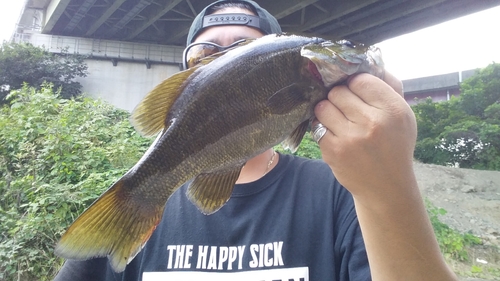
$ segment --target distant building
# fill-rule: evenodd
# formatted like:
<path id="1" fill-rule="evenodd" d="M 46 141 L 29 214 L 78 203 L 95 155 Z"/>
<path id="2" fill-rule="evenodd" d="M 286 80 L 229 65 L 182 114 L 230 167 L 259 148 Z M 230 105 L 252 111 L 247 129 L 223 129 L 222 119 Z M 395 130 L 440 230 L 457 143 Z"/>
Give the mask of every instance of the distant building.
<path id="1" fill-rule="evenodd" d="M 405 94 L 405 100 L 411 105 L 416 104 L 419 100 L 423 100 L 429 97 L 436 102 L 449 100 L 453 96 L 458 96 L 460 93 L 460 83 L 464 80 L 474 75 L 477 69 L 473 69 L 464 71 L 425 77 L 411 79 L 402 81 Z"/>

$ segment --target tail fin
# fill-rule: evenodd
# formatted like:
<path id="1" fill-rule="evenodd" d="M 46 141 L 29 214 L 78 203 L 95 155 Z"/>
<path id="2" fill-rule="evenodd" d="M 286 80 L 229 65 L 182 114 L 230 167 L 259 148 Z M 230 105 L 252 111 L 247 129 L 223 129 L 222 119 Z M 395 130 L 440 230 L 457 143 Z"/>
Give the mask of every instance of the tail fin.
<path id="1" fill-rule="evenodd" d="M 76 259 L 80 260 L 108 256 L 112 267 L 117 272 L 122 272 L 128 264 L 142 248 L 150 237 L 160 220 L 163 209 L 163 206 L 156 208 L 146 203 L 141 205 L 125 191 L 123 178 L 118 181 L 97 200 L 81 215 L 75 221 L 67 230 L 56 246 L 54 254 L 67 259 Z"/>

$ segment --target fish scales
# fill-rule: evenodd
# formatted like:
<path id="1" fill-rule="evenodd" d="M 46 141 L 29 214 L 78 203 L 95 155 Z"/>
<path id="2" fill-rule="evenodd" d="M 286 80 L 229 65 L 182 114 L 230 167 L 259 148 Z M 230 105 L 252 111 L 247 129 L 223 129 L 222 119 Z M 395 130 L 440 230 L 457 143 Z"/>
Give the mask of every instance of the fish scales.
<path id="1" fill-rule="evenodd" d="M 113 185 L 72 224 L 56 246 L 56 253 L 64 258 L 79 259 L 108 256 L 114 271 L 122 271 L 147 241 L 161 218 L 164 206 L 170 195 L 184 183 L 192 179 L 186 196 L 204 213 L 209 214 L 221 208 L 230 197 L 234 184 L 245 162 L 273 146 L 283 141 L 293 149 L 297 147 L 312 117 L 315 104 L 325 98 L 329 89 L 354 73 L 367 72 L 381 76 L 381 61 L 377 54 L 371 54 L 369 49 L 353 47 L 348 44 L 332 42 L 319 38 L 282 35 L 269 35 L 203 61 L 201 65 L 174 75 L 164 81 L 149 93 L 133 112 L 132 120 L 137 130 L 147 135 L 160 131 L 156 139 L 138 163 Z"/>
<path id="2" fill-rule="evenodd" d="M 252 46 L 243 46 L 239 52 L 233 55 L 229 53 L 207 65 L 191 82 L 187 87 L 178 104 L 174 105 L 167 119 L 172 118 L 186 119 L 186 123 L 181 124 L 177 123 L 170 127 L 171 133 L 182 137 L 176 138 L 179 142 L 168 145 L 181 147 L 190 146 L 189 151 L 203 155 L 209 153 L 214 156 L 227 155 L 235 152 L 235 158 L 245 157 L 249 158 L 258 154 L 269 147 L 269 139 L 258 152 L 254 146 L 241 151 L 242 142 L 246 146 L 245 139 L 248 132 L 254 133 L 259 131 L 268 133 L 277 132 L 275 139 L 271 142 L 278 142 L 284 138 L 284 130 L 276 127 L 288 126 L 290 133 L 298 124 L 283 121 L 284 116 L 272 115 L 267 105 L 268 99 L 276 92 L 300 79 L 299 71 L 302 63 L 300 48 L 305 42 L 301 42 L 293 48 L 288 44 L 279 47 L 287 50 L 282 52 L 283 56 L 275 55 L 269 59 L 272 50 L 260 54 L 246 53 L 246 49 L 253 50 Z M 292 116 L 294 109 L 291 107 L 289 117 L 303 121 L 305 113 L 301 113 L 299 117 Z M 273 77 L 270 83 L 260 83 L 261 77 Z M 262 130 L 267 124 L 279 130 Z M 220 161 L 214 157 L 208 157 L 215 164 L 220 165 Z M 243 75 L 238 69 L 247 70 L 255 69 Z M 283 71 L 283 69 L 298 69 L 292 73 Z M 200 144 L 199 136 L 204 136 L 203 145 Z M 218 124 L 212 127 L 207 131 L 208 124 Z M 224 145 L 214 146 L 210 144 L 221 143 Z M 238 66 L 227 67 L 228 63 Z M 240 142 L 235 141 L 232 137 L 236 137 Z M 205 143 L 210 148 L 207 152 Z M 254 153 L 249 157 L 248 151 Z M 260 61 L 266 63 L 265 68 Z"/>
<path id="3" fill-rule="evenodd" d="M 184 120 L 184 122 L 175 122 L 168 129 L 160 140 L 152 156 L 144 160 L 136 173 L 156 171 L 161 174 L 162 182 L 168 181 L 167 186 L 178 186 L 203 171 L 213 171 L 222 165 L 232 165 L 239 164 L 269 148 L 269 136 L 273 133 L 271 142 L 278 143 L 286 137 L 285 133 L 293 131 L 297 125 L 297 118 L 301 122 L 311 117 L 301 112 L 298 118 L 290 110 L 289 118 L 294 120 L 284 120 L 282 115 L 272 118 L 266 104 L 269 97 L 275 92 L 300 79 L 300 68 L 303 62 L 300 52 L 305 40 L 291 44 L 286 40 L 282 46 L 273 46 L 266 53 L 244 52 L 245 45 L 234 57 L 224 56 L 203 68 L 190 83 L 174 105 L 166 119 Z M 262 85 L 265 90 L 256 92 L 254 85 L 249 85 L 249 81 L 255 81 L 257 77 L 275 77 L 270 84 Z M 241 71 L 235 71 L 235 67 L 225 67 L 230 63 L 237 61 L 239 69 L 251 69 L 265 61 L 266 65 L 241 77 Z M 171 192 L 165 192 L 165 187 L 161 185 L 154 185 L 155 192 L 164 203 Z M 151 184 L 135 184 L 137 193 L 143 189 L 148 193 L 151 189 Z M 250 134 L 255 141 L 254 145 L 242 148 L 241 143 L 248 144 L 244 139 Z M 268 59 L 276 47 L 284 50 L 280 54 Z M 298 69 L 291 74 L 283 72 L 283 69 Z M 193 162 L 200 163 L 197 168 L 188 164 Z M 170 173 L 185 176 L 181 177 L 171 177 Z M 180 153 L 175 153 L 179 151 L 188 152 L 189 156 Z M 178 156 L 165 159 L 164 155 Z M 218 126 L 208 126 L 211 124 L 218 124 Z M 260 71 L 267 70 L 267 74 Z M 282 124 L 289 124 L 287 128 Z"/>

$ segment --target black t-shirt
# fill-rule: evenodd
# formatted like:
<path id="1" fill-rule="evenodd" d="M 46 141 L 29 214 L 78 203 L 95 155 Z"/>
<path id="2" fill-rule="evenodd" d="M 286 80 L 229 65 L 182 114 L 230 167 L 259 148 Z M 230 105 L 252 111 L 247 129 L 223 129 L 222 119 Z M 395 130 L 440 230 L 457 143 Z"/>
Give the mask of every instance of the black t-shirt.
<path id="1" fill-rule="evenodd" d="M 281 154 L 277 166 L 262 178 L 254 182 L 236 185 L 230 200 L 217 212 L 208 216 L 202 214 L 185 196 L 186 184 L 176 191 L 167 202 L 162 220 L 142 251 L 131 262 L 122 273 L 114 273 L 105 257 L 83 261 L 67 261 L 55 280 L 104 280 L 108 281 L 123 280 L 174 280 L 178 281 L 197 280 L 236 280 L 240 281 L 283 280 L 334 280 L 371 280 L 367 257 L 351 194 L 337 182 L 330 169 L 324 162 Z"/>

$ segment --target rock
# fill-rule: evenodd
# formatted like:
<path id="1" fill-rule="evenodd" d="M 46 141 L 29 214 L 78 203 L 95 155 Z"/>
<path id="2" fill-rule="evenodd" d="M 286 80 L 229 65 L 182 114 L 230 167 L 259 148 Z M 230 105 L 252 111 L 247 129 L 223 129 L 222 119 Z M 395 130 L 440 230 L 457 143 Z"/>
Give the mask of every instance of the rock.
<path id="1" fill-rule="evenodd" d="M 475 188 L 475 187 L 467 185 L 465 186 L 461 189 L 461 192 L 466 193 L 473 193 L 478 191 Z"/>

